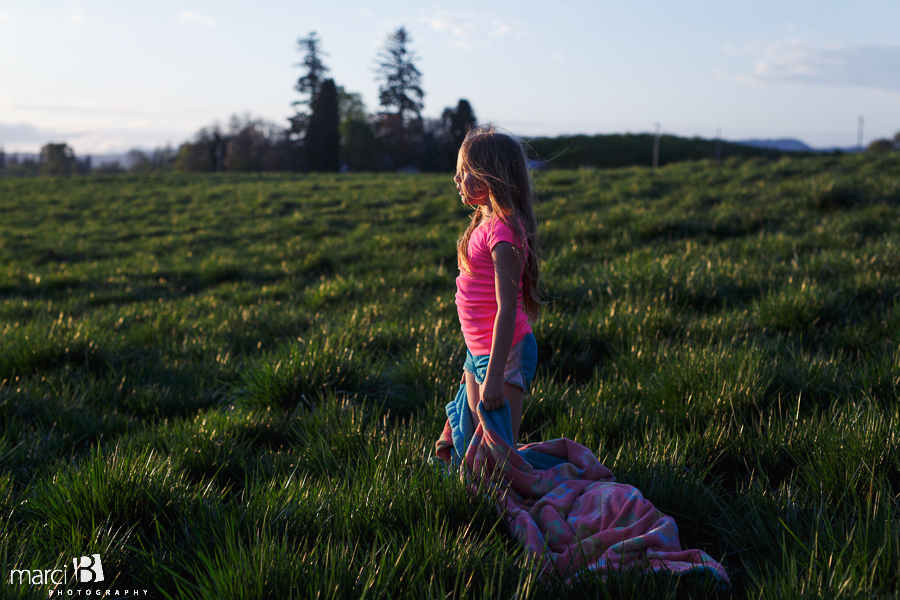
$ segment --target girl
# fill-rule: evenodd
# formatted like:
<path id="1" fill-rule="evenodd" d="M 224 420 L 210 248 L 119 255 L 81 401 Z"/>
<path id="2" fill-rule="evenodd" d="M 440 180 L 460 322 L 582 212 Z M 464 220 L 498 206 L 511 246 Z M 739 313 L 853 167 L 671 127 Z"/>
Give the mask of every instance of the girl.
<path id="1" fill-rule="evenodd" d="M 536 253 L 536 221 L 533 210 L 533 190 L 522 145 L 514 138 L 498 131 L 492 126 L 480 126 L 469 131 L 459 152 L 457 170 L 454 180 L 464 203 L 476 208 L 469 225 L 457 243 L 459 271 L 457 282 L 456 305 L 468 351 L 463 374 L 469 411 L 473 423 L 478 423 L 477 407 L 480 400 L 487 411 L 509 405 L 514 448 L 521 422 L 524 393 L 534 376 L 537 347 L 528 319 L 536 317 L 540 306 L 537 286 L 539 271 Z"/>

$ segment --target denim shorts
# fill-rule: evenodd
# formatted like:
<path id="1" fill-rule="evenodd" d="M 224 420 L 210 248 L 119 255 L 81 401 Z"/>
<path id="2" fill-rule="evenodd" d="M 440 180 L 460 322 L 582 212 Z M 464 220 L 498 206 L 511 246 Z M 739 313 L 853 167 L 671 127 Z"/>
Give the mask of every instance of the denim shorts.
<path id="1" fill-rule="evenodd" d="M 526 392 L 535 374 L 537 357 L 537 347 L 535 338 L 532 333 L 528 333 L 521 341 L 514 345 L 510 349 L 504 374 L 504 382 L 511 383 L 520 387 Z M 484 381 L 489 361 L 490 355 L 473 356 L 467 348 L 467 353 L 464 370 L 475 375 L 476 381 L 481 385 Z"/>

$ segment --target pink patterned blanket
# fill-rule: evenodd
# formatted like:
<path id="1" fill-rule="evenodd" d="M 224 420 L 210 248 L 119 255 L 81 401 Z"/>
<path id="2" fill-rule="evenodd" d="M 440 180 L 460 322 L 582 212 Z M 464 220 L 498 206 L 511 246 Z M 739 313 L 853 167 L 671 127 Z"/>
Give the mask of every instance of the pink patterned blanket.
<path id="1" fill-rule="evenodd" d="M 713 577 L 721 589 L 731 587 L 725 569 L 708 555 L 698 549 L 682 550 L 675 521 L 658 510 L 634 487 L 616 482 L 612 473 L 600 463 L 590 450 L 568 439 L 558 439 L 527 445 L 517 450 L 510 447 L 511 431 L 504 431 L 503 418 L 508 419 L 508 409 L 486 412 L 478 405 L 479 421 L 469 443 L 461 449 L 458 429 L 454 446 L 453 414 L 448 404 L 449 421 L 436 445 L 436 455 L 449 464 L 457 463 L 466 479 L 475 487 L 478 482 L 499 487 L 498 510 L 506 519 L 511 532 L 538 561 L 543 573 L 554 572 L 566 581 L 584 570 L 613 571 L 621 569 L 641 569 L 678 574 L 692 573 Z"/>

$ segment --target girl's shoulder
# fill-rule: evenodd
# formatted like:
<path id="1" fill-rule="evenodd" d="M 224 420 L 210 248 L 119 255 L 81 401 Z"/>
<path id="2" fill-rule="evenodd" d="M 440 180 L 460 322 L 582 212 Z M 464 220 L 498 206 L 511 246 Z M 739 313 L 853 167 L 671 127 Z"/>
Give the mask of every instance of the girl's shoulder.
<path id="1" fill-rule="evenodd" d="M 521 246 L 523 241 L 520 234 L 515 230 L 513 226 L 504 219 L 495 216 L 492 220 L 488 234 L 489 242 L 492 248 L 497 243 L 504 241 L 508 242 L 516 246 Z"/>

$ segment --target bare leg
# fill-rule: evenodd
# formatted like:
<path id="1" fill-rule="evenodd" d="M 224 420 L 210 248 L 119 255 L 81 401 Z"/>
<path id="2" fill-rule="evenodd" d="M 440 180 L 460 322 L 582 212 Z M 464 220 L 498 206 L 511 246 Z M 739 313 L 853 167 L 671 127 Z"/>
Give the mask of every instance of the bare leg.
<path id="1" fill-rule="evenodd" d="M 465 380 L 468 405 L 470 413 L 473 423 L 476 429 L 479 421 L 477 414 L 477 406 L 480 401 L 480 388 L 477 382 L 474 374 L 465 371 L 464 376 Z"/>
<path id="2" fill-rule="evenodd" d="M 524 390 L 520 387 L 514 384 L 506 382 L 505 385 L 505 397 L 510 407 L 512 432 L 513 433 L 512 448 L 516 448 L 522 417 L 523 410 Z"/>
<path id="3" fill-rule="evenodd" d="M 505 397 L 510 407 L 513 438 L 513 446 L 515 449 L 521 424 L 523 408 L 524 391 L 521 387 L 507 382 L 505 385 Z M 471 416 L 476 427 L 478 423 L 477 410 L 477 406 L 481 397 L 481 387 L 476 380 L 474 374 L 466 372 L 465 377 L 468 404 Z"/>

